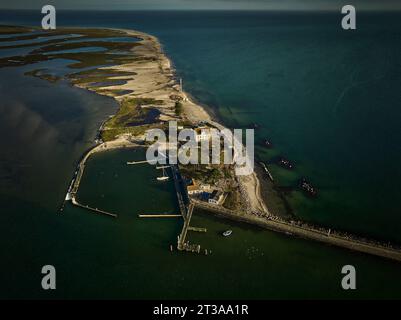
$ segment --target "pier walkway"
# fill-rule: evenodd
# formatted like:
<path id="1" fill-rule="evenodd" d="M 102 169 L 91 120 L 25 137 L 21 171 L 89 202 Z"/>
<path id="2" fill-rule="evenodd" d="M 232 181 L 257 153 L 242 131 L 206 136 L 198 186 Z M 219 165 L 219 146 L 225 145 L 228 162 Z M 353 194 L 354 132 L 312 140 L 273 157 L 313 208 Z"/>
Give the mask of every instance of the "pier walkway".
<path id="1" fill-rule="evenodd" d="M 74 196 L 71 200 L 72 200 L 72 204 L 76 206 L 81 207 L 81 208 L 89 210 L 89 211 L 104 215 L 109 216 L 115 218 L 119 217 L 116 215 L 118 214 L 111 213 L 104 210 L 103 210 L 96 208 L 91 207 L 87 205 L 83 205 L 77 202 Z"/>
<path id="2" fill-rule="evenodd" d="M 184 251 L 196 253 L 200 254 L 201 250 L 201 246 L 198 244 L 191 244 L 187 241 L 187 237 L 188 231 L 197 232 L 207 232 L 207 228 L 195 227 L 190 226 L 192 216 L 195 205 L 189 197 L 187 193 L 186 185 L 181 176 L 178 165 L 171 165 L 171 168 L 175 186 L 176 192 L 181 214 L 184 220 L 183 226 L 181 232 L 177 237 L 177 249 L 180 251 Z M 205 255 L 207 255 L 209 251 L 205 248 Z"/>
<path id="3" fill-rule="evenodd" d="M 177 165 L 171 165 L 171 170 L 173 178 L 176 191 L 177 198 L 179 206 L 180 212 L 184 219 L 185 220 L 187 216 L 187 205 L 188 201 L 184 193 L 185 193 L 185 187 L 183 184 L 183 182 Z"/>
<path id="4" fill-rule="evenodd" d="M 184 217 L 184 224 L 181 233 L 178 237 L 177 249 L 180 250 L 184 250 L 185 248 L 186 238 L 189 227 L 190 221 L 191 220 L 194 207 L 194 205 L 192 202 L 188 207 L 188 211 L 186 217 L 185 219 Z"/>
<path id="5" fill-rule="evenodd" d="M 182 217 L 182 215 L 178 214 L 139 214 L 138 217 L 141 218 L 169 218 Z"/>
<path id="6" fill-rule="evenodd" d="M 206 229 L 189 227 L 191 220 L 193 211 L 195 206 L 190 200 L 187 194 L 185 184 L 180 174 L 179 170 L 178 165 L 171 165 L 171 169 L 175 187 L 178 202 L 181 214 L 184 220 L 183 227 L 180 234 L 177 239 L 177 249 L 181 251 L 185 250 L 199 253 L 200 249 L 200 245 L 190 245 L 186 240 L 188 231 L 201 231 L 206 232 Z"/>
<path id="7" fill-rule="evenodd" d="M 144 161 L 137 161 L 127 162 L 127 165 L 131 165 L 142 164 L 148 164 L 150 163 L 146 160 L 142 160 Z"/>
<path id="8" fill-rule="evenodd" d="M 198 227 L 193 227 L 189 226 L 188 229 L 188 231 L 201 232 L 207 232 L 207 229 L 206 228 Z"/>

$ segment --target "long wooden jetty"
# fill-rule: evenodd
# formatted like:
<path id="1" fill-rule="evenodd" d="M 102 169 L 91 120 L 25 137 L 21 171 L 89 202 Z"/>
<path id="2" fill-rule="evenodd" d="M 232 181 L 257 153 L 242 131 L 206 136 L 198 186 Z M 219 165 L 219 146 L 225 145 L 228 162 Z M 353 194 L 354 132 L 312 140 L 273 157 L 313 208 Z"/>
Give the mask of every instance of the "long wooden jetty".
<path id="1" fill-rule="evenodd" d="M 89 211 L 108 216 L 115 218 L 119 217 L 116 215 L 118 214 L 111 213 L 104 210 L 103 210 L 96 208 L 91 207 L 87 205 L 83 205 L 77 202 L 75 198 L 72 198 L 72 204 L 76 206 L 81 207 L 81 208 L 89 210 Z"/>
<path id="2" fill-rule="evenodd" d="M 173 178 L 176 191 L 177 199 L 179 204 L 180 212 L 184 219 L 186 219 L 187 213 L 187 208 L 186 203 L 188 203 L 184 197 L 185 187 L 182 183 L 182 179 L 180 175 L 179 170 L 177 165 L 171 165 L 171 170 Z"/>
<path id="3" fill-rule="evenodd" d="M 201 249 L 201 246 L 197 244 L 191 244 L 186 240 L 188 231 L 206 232 L 206 228 L 192 227 L 190 225 L 191 220 L 193 212 L 195 207 L 194 203 L 190 200 L 186 191 L 186 186 L 180 174 L 179 169 L 177 165 L 171 165 L 171 169 L 175 187 L 176 191 L 177 198 L 181 214 L 184 220 L 184 223 L 181 232 L 177 237 L 177 249 L 180 251 L 184 251 L 200 253 Z M 205 254 L 207 254 L 207 250 L 205 250 Z"/>
<path id="4" fill-rule="evenodd" d="M 141 164 L 150 163 L 146 160 L 142 160 L 144 161 L 137 161 L 127 162 L 127 165 L 132 165 Z"/>
<path id="5" fill-rule="evenodd" d="M 203 233 L 207 232 L 207 229 L 205 228 L 199 227 L 195 227 L 189 226 L 188 229 L 188 231 L 201 232 L 205 232 Z"/>
<path id="6" fill-rule="evenodd" d="M 141 218 L 171 218 L 182 217 L 182 215 L 178 214 L 139 214 L 138 217 Z"/>
<path id="7" fill-rule="evenodd" d="M 193 211 L 194 207 L 194 203 L 190 203 L 188 207 L 188 212 L 185 219 L 184 220 L 184 224 L 181 232 L 179 236 L 178 237 L 178 241 L 177 246 L 178 250 L 184 250 L 185 248 L 186 238 L 189 226 Z"/>

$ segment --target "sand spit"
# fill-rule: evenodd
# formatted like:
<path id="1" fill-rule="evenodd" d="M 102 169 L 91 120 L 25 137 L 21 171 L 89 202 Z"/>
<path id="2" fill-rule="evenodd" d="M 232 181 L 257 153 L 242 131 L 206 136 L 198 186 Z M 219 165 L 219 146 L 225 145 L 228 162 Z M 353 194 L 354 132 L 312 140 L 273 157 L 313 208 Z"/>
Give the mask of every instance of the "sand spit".
<path id="1" fill-rule="evenodd" d="M 95 91 L 104 90 L 104 94 L 112 96 L 111 94 L 107 94 L 107 90 L 129 90 L 133 92 L 121 96 L 113 97 L 118 101 L 128 98 L 151 98 L 157 100 L 163 100 L 163 105 L 157 107 L 161 113 L 161 119 L 166 120 L 177 120 L 174 108 L 177 98 L 182 103 L 183 109 L 183 113 L 180 118 L 195 124 L 202 122 L 211 124 L 219 128 L 225 128 L 222 125 L 212 120 L 211 115 L 201 106 L 190 99 L 188 94 L 181 90 L 178 80 L 175 75 L 175 71 L 170 60 L 164 53 L 159 40 L 155 37 L 138 31 L 122 29 L 129 36 L 134 36 L 140 38 L 140 46 L 134 46 L 131 50 L 132 54 L 136 57 L 135 61 L 115 66 L 100 68 L 105 70 L 122 71 L 134 73 L 134 75 L 124 76 L 127 83 L 120 85 L 101 87 L 96 87 Z M 247 203 L 247 209 L 251 212 L 268 213 L 268 210 L 261 196 L 261 189 L 256 172 L 248 176 L 239 178 L 238 181 L 241 186 L 242 193 Z M 87 84 L 77 85 L 90 90 L 94 90 Z"/>

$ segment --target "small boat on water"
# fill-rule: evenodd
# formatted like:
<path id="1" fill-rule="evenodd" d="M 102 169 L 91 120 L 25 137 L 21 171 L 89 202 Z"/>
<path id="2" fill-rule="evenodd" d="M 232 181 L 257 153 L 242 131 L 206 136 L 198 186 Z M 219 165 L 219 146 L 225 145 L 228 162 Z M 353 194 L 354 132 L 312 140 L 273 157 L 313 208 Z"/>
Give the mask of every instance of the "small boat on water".
<path id="1" fill-rule="evenodd" d="M 294 166 L 291 161 L 285 158 L 281 157 L 280 159 L 279 157 L 278 164 L 285 169 L 291 170 L 294 169 Z"/>
<path id="2" fill-rule="evenodd" d="M 164 167 L 162 167 L 163 173 L 163 174 L 161 177 L 157 177 L 157 180 L 160 181 L 165 181 L 169 179 L 169 178 L 165 173 Z"/>
<path id="3" fill-rule="evenodd" d="M 300 188 L 308 195 L 312 197 L 316 197 L 318 193 L 316 188 L 307 180 L 304 178 L 302 178 L 299 182 Z"/>
<path id="4" fill-rule="evenodd" d="M 232 234 L 232 230 L 228 230 L 224 232 L 223 231 L 223 236 L 226 237 L 230 236 Z"/>
<path id="5" fill-rule="evenodd" d="M 169 177 L 165 176 L 163 177 L 157 177 L 157 180 L 160 181 L 165 181 L 169 179 Z"/>
<path id="6" fill-rule="evenodd" d="M 266 148 L 270 148 L 269 149 L 273 147 L 272 142 L 267 139 L 265 139 L 264 141 L 264 145 Z"/>
<path id="7" fill-rule="evenodd" d="M 286 169 L 291 170 L 295 167 L 294 166 L 291 161 L 283 157 L 280 157 L 278 160 L 278 164 L 282 167 Z"/>

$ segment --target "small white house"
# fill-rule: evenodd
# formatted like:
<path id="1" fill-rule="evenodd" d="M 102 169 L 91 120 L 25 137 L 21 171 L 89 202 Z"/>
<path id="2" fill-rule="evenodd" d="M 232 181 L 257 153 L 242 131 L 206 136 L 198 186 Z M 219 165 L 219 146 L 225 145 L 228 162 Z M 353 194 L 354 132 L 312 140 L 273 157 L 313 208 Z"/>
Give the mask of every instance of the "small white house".
<path id="1" fill-rule="evenodd" d="M 189 196 L 190 195 L 198 194 L 204 191 L 202 191 L 202 190 L 197 187 L 199 186 L 193 185 L 189 185 L 191 186 L 187 186 L 187 191 Z"/>
<path id="2" fill-rule="evenodd" d="M 195 134 L 196 142 L 205 141 L 206 141 L 210 140 L 211 136 L 210 131 L 210 129 L 206 127 L 203 127 L 195 129 Z"/>
<path id="3" fill-rule="evenodd" d="M 218 190 L 214 190 L 211 195 L 208 201 L 211 204 L 219 205 L 223 201 L 224 195 L 224 193 L 222 191 Z"/>
<path id="4" fill-rule="evenodd" d="M 203 192 L 203 191 L 200 187 L 195 180 L 192 180 L 192 183 L 188 185 L 187 186 L 187 191 L 188 195 L 193 195 L 198 194 Z"/>

